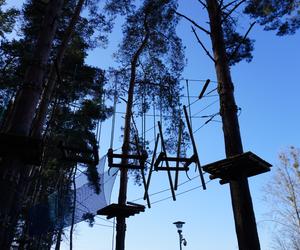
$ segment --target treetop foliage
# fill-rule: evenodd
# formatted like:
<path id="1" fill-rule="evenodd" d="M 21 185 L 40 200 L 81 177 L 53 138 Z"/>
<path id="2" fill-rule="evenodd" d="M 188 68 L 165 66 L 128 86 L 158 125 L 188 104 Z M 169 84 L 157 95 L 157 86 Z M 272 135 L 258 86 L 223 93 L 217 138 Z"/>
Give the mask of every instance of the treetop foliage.
<path id="1" fill-rule="evenodd" d="M 265 30 L 276 30 L 277 35 L 281 36 L 286 35 L 291 35 L 295 33 L 300 26 L 300 0 L 249 0 L 244 11 L 245 13 L 250 15 L 253 18 L 257 19 L 260 24 L 264 26 Z"/>
<path id="2" fill-rule="evenodd" d="M 121 65 L 117 72 L 114 73 L 121 83 L 123 91 L 119 94 L 126 95 L 131 72 L 130 65 L 136 52 L 147 35 L 146 47 L 142 50 L 138 60 L 138 64 L 136 70 L 136 96 L 142 96 L 146 98 L 147 102 L 152 102 L 154 96 L 159 96 L 164 103 L 163 107 L 167 108 L 175 105 L 170 98 L 176 98 L 179 94 L 179 84 L 178 80 L 183 69 L 184 65 L 184 55 L 181 41 L 176 34 L 176 25 L 178 20 L 173 10 L 177 8 L 177 1 L 166 1 L 157 0 L 153 1 L 145 1 L 143 5 L 132 14 L 127 17 L 126 22 L 123 27 L 124 38 L 115 56 L 117 60 Z"/>
<path id="3" fill-rule="evenodd" d="M 0 38 L 4 38 L 6 33 L 8 33 L 12 32 L 16 19 L 16 18 L 19 14 L 19 12 L 17 9 L 13 8 L 5 9 L 4 7 L 6 3 L 6 0 L 0 0 Z"/>

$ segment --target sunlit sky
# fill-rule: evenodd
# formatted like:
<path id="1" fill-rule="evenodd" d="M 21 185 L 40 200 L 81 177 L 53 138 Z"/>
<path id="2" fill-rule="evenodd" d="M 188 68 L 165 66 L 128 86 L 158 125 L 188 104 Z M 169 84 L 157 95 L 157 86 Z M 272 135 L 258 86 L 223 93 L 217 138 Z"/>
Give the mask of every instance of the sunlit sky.
<path id="1" fill-rule="evenodd" d="M 253 59 L 251 63 L 242 62 L 232 68 L 232 76 L 235 87 L 235 95 L 237 104 L 242 110 L 239 118 L 244 151 L 252 151 L 275 166 L 278 161 L 278 153 L 291 145 L 299 146 L 300 136 L 299 130 L 300 126 L 299 108 L 300 104 L 299 66 L 300 51 L 299 47 L 300 41 L 299 32 L 293 36 L 277 37 L 274 32 L 263 31 L 261 26 L 256 25 L 250 33 L 250 37 L 256 40 L 254 46 Z M 170 250 L 179 249 L 178 235 L 173 222 L 180 220 L 187 222 L 183 228 L 183 234 L 189 244 L 182 249 L 191 250 L 229 250 L 238 249 L 232 212 L 229 185 L 220 186 L 217 180 L 208 183 L 206 191 L 198 188 L 178 196 L 175 202 L 170 199 L 154 203 L 170 196 L 170 191 L 151 196 L 152 208 L 127 220 L 126 249 L 131 250 Z M 187 64 L 183 74 L 183 78 L 192 79 L 207 79 L 216 80 L 213 63 L 197 43 L 191 31 L 190 24 L 182 20 L 178 28 L 178 33 L 186 47 Z M 97 217 L 95 226 L 91 228 L 84 222 L 76 225 L 74 236 L 74 250 L 105 250 L 112 249 L 113 239 L 113 220 L 108 221 L 103 217 Z M 270 229 L 274 226 L 267 221 L 267 215 L 270 209 L 263 200 L 264 194 L 264 188 L 272 174 L 268 173 L 249 179 L 250 186 L 262 250 L 268 250 L 272 241 Z M 222 124 L 216 121 L 208 124 L 195 133 L 195 137 L 200 158 L 202 164 L 207 164 L 225 157 L 222 129 Z M 116 22 L 116 30 L 110 35 L 110 42 L 107 49 L 98 49 L 91 51 L 87 59 L 88 64 L 95 65 L 106 69 L 114 64 L 112 55 L 121 39 L 120 28 L 120 22 Z M 179 12 L 183 13 L 193 18 L 200 24 L 207 27 L 207 18 L 197 0 L 180 0 Z M 169 188 L 166 173 L 154 173 L 149 192 L 154 193 Z M 105 154 L 109 146 L 111 121 L 109 119 L 103 126 L 100 144 L 100 155 Z M 133 201 L 143 196 L 143 189 L 129 182 L 128 200 Z M 211 97 L 192 105 L 192 114 L 196 113 L 219 98 Z M 120 130 L 123 121 L 121 115 L 117 115 L 116 133 L 115 137 L 114 148 L 121 147 Z M 180 186 L 177 194 L 200 186 L 199 177 Z M 189 83 L 191 95 L 199 95 L 204 82 L 197 81 Z M 239 29 L 245 31 L 249 28 L 250 22 L 241 12 L 235 12 L 240 19 Z M 198 115 L 205 115 L 219 112 L 217 102 Z M 194 118 L 192 123 L 195 132 L 206 120 Z M 111 202 L 117 202 L 118 182 L 116 182 Z M 209 38 L 203 33 L 198 34 L 209 49 Z M 62 249 L 68 249 L 68 227 Z M 146 135 L 148 140 L 153 140 L 153 131 Z M 180 183 L 188 180 L 184 174 L 180 176 Z M 152 127 L 153 121 L 151 118 L 147 123 L 148 128 Z M 117 108 L 119 112 L 125 110 L 121 104 Z M 137 200 L 138 203 L 145 204 L 144 200 Z M 186 103 L 187 99 L 182 97 L 182 102 Z M 197 175 L 191 171 L 191 177 Z M 17 0 L 9 2 L 21 3 Z M 185 88 L 185 80 L 181 85 Z M 205 175 L 207 181 L 209 176 Z M 210 88 L 214 87 L 213 82 Z"/>

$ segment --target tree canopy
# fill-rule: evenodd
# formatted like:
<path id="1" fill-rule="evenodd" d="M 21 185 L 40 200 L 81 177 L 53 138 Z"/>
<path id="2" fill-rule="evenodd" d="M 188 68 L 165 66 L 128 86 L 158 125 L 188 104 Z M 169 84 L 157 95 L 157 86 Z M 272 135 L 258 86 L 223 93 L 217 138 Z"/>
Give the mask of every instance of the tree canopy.
<path id="1" fill-rule="evenodd" d="M 275 30 L 279 36 L 287 35 L 291 35 L 295 33 L 300 26 L 300 4 L 299 0 L 248 0 L 244 12 L 257 20 L 260 24 L 264 26 L 265 30 Z"/>

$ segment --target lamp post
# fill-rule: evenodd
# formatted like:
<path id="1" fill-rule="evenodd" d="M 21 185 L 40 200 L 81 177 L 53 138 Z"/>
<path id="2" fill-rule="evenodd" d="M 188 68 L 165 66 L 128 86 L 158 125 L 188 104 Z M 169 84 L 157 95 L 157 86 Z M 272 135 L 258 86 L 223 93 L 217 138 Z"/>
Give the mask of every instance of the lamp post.
<path id="1" fill-rule="evenodd" d="M 183 238 L 182 231 L 183 224 L 185 224 L 185 222 L 179 221 L 172 223 L 175 224 L 176 228 L 177 226 L 177 231 L 179 235 L 179 240 L 180 250 L 182 250 L 182 243 L 185 247 L 187 244 L 187 242 L 185 238 Z"/>

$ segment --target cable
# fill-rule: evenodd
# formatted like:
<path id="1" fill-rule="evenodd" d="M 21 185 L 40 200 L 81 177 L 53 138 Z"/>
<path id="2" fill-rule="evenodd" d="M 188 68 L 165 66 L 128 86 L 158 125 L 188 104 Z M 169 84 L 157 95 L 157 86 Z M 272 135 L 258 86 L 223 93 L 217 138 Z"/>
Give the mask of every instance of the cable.
<path id="1" fill-rule="evenodd" d="M 191 82 L 205 82 L 208 80 L 206 79 L 190 79 L 182 78 L 178 80 L 182 81 L 186 81 L 187 80 Z M 212 81 L 211 79 L 211 82 L 216 83 L 220 83 L 217 81 Z"/>
<path id="2" fill-rule="evenodd" d="M 100 226 L 113 228 L 114 226 L 107 225 L 96 223 L 92 224 L 95 225 Z"/>
<path id="3" fill-rule="evenodd" d="M 220 100 L 215 100 L 215 101 L 209 104 L 199 111 L 192 115 L 194 116 L 202 112 L 210 107 L 219 101 Z"/>
<path id="4" fill-rule="evenodd" d="M 97 214 L 94 216 L 106 222 L 108 222 L 112 224 L 116 224 L 115 223 L 107 219 L 102 218 L 100 215 Z"/>
<path id="5" fill-rule="evenodd" d="M 202 185 L 198 186 L 197 186 L 193 188 L 186 190 L 180 193 L 176 194 L 176 196 L 180 196 L 181 195 L 192 191 L 202 187 Z M 172 198 L 172 196 L 171 196 L 164 198 L 157 201 L 151 203 L 152 205 L 166 200 Z M 210 180 L 205 183 L 206 184 L 207 184 L 212 180 Z"/>
<path id="6" fill-rule="evenodd" d="M 197 116 L 196 114 L 200 113 L 206 109 L 205 107 L 204 109 L 203 109 L 191 116 L 191 118 L 207 118 L 203 116 Z M 147 114 L 146 116 L 151 117 L 159 117 L 161 116 L 156 114 L 155 116 L 153 114 Z M 161 117 L 166 118 L 173 118 L 173 116 L 169 115 L 164 115 Z M 145 131 L 145 133 L 146 133 L 152 130 L 153 128 L 154 130 L 154 125 L 153 127 L 150 128 Z M 118 114 L 125 114 L 125 112 L 115 112 Z M 156 128 L 158 126 L 156 125 L 155 125 Z M 216 103 L 215 102 L 213 103 L 212 104 Z M 215 101 L 217 102 L 218 100 Z M 193 104 L 192 102 L 191 104 Z"/>
<path id="7" fill-rule="evenodd" d="M 197 129 L 192 133 L 195 134 L 197 132 L 206 125 L 210 122 L 212 121 L 217 122 L 217 120 L 213 120 L 214 117 L 220 114 L 219 113 L 219 112 L 214 114 L 209 118 L 211 119 L 209 119 Z"/>
<path id="8" fill-rule="evenodd" d="M 115 84 L 114 102 L 113 109 L 113 113 L 112 126 L 111 135 L 110 148 L 113 148 L 114 134 L 115 126 L 116 110 L 117 100 L 117 96 L 116 91 L 117 85 Z"/>
<path id="9" fill-rule="evenodd" d="M 149 197 L 165 192 L 170 190 L 170 188 L 168 188 L 163 190 L 150 194 L 149 193 Z M 201 175 L 198 175 L 182 183 L 178 184 L 178 187 L 183 185 L 199 177 Z M 136 199 L 131 201 L 131 202 L 135 202 L 143 199 L 143 197 L 139 198 Z"/>
<path id="10" fill-rule="evenodd" d="M 179 196 L 192 191 L 202 187 L 202 185 L 197 186 L 184 191 L 180 193 L 176 194 L 176 196 Z M 152 205 L 158 203 L 160 203 L 161 202 L 172 198 L 172 196 L 167 197 L 153 202 L 151 203 Z M 210 180 L 205 183 L 206 184 L 207 184 L 213 180 Z"/>

